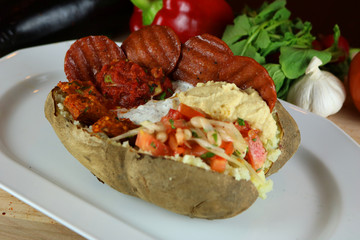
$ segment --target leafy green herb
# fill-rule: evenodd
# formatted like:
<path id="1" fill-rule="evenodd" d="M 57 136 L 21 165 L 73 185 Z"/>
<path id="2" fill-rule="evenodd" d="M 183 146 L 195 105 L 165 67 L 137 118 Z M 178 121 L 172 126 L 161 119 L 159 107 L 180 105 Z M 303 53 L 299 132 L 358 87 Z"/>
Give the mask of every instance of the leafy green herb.
<path id="1" fill-rule="evenodd" d="M 89 107 L 85 107 L 84 111 L 82 112 L 85 113 L 89 110 Z"/>
<path id="2" fill-rule="evenodd" d="M 311 33 L 312 26 L 310 22 L 304 22 L 299 19 L 290 19 L 291 13 L 286 7 L 286 0 L 276 0 L 271 3 L 265 2 L 260 8 L 254 10 L 246 7 L 243 14 L 236 17 L 233 25 L 228 25 L 224 32 L 222 39 L 227 43 L 235 55 L 247 56 L 254 59 L 265 67 L 274 81 L 278 97 L 285 100 L 290 86 L 296 79 L 305 74 L 306 68 L 314 56 L 320 58 L 325 66 L 327 65 L 334 56 L 336 44 L 334 43 L 332 48 L 321 51 L 312 50 L 312 43 L 315 38 Z M 334 30 L 336 43 L 340 30 L 335 26 Z M 337 71 L 343 71 L 344 67 L 342 67 Z"/>
<path id="3" fill-rule="evenodd" d="M 328 63 L 331 59 L 331 53 L 323 51 L 319 51 L 312 49 L 299 49 L 285 46 L 280 48 L 280 56 L 279 61 L 284 74 L 287 78 L 292 79 L 296 79 L 303 75 L 308 65 L 313 57 L 316 56 L 321 60 L 323 64 Z"/>
<path id="4" fill-rule="evenodd" d="M 75 93 L 76 92 L 82 95 L 83 93 L 83 91 L 79 89 L 75 89 Z"/>
<path id="5" fill-rule="evenodd" d="M 237 118 L 237 122 L 239 126 L 245 126 L 245 121 L 243 119 L 239 118 Z"/>
<path id="6" fill-rule="evenodd" d="M 169 119 L 170 124 L 172 129 L 176 129 L 175 125 L 174 124 L 174 120 L 173 119 Z"/>
<path id="7" fill-rule="evenodd" d="M 210 158 L 214 156 L 215 156 L 215 154 L 211 152 L 207 152 L 205 153 L 201 155 L 200 154 L 200 158 L 205 159 Z"/>
<path id="8" fill-rule="evenodd" d="M 241 152 L 239 150 L 235 150 L 233 154 L 238 157 L 241 157 Z"/>
<path id="9" fill-rule="evenodd" d="M 192 137 L 197 138 L 199 138 L 199 136 L 196 131 L 191 131 L 192 135 Z"/>
<path id="10" fill-rule="evenodd" d="M 173 94 L 174 92 L 171 88 L 167 88 L 168 93 Z"/>
<path id="11" fill-rule="evenodd" d="M 155 84 L 150 84 L 152 85 L 148 85 L 150 89 L 150 92 L 151 94 L 154 93 L 155 87 L 157 87 L 157 85 Z M 137 79 L 137 78 L 136 77 L 136 79 Z"/>
<path id="12" fill-rule="evenodd" d="M 252 141 L 255 142 L 257 141 L 257 138 L 253 138 Z"/>
<path id="13" fill-rule="evenodd" d="M 218 140 L 218 134 L 217 133 L 213 133 L 212 136 L 215 142 L 215 144 Z"/>
<path id="14" fill-rule="evenodd" d="M 166 92 L 165 91 L 160 95 L 159 99 L 161 100 L 164 100 L 166 96 Z"/>
<path id="15" fill-rule="evenodd" d="M 105 75 L 104 78 L 104 82 L 107 83 L 114 83 L 110 75 Z"/>
<path id="16" fill-rule="evenodd" d="M 155 150 L 156 148 L 156 144 L 153 142 L 151 142 L 150 144 Z"/>
<path id="17" fill-rule="evenodd" d="M 79 89 L 83 91 L 84 91 L 90 88 L 90 86 L 83 86 Z"/>

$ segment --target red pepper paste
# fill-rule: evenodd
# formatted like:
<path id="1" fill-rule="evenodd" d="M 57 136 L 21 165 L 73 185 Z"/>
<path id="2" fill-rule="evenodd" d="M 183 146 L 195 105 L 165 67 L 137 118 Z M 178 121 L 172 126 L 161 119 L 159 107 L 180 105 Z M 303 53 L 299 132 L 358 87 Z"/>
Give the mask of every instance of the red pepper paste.
<path id="1" fill-rule="evenodd" d="M 119 60 L 109 64 L 104 65 L 101 71 L 96 75 L 96 85 L 103 95 L 111 102 L 113 106 L 117 106 L 129 109 L 144 104 L 154 96 L 160 96 L 164 98 L 170 96 L 172 92 L 172 85 L 170 79 L 165 76 L 161 68 L 156 68 L 148 70 L 133 62 L 126 60 Z"/>

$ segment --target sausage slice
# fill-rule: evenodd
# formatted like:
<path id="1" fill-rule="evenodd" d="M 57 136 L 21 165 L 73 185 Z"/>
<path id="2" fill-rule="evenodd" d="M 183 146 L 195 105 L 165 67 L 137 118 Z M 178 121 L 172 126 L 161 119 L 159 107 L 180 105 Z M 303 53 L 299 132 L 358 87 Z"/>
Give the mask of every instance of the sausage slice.
<path id="1" fill-rule="evenodd" d="M 233 55 L 232 51 L 227 45 L 227 44 L 220 39 L 212 35 L 208 34 L 203 34 L 191 38 L 186 42 L 182 48 L 182 55 L 179 62 L 178 66 L 174 72 L 173 75 L 174 80 L 181 80 L 189 82 L 195 86 L 198 82 L 217 81 L 219 77 L 219 72 L 221 65 L 227 62 Z"/>
<path id="2" fill-rule="evenodd" d="M 259 92 L 260 96 L 266 101 L 271 111 L 274 107 L 277 100 L 277 96 L 274 82 L 270 76 L 265 68 L 253 59 L 248 57 L 240 56 L 233 56 L 229 61 L 220 68 L 219 76 L 219 80 L 228 82 L 236 84 L 239 88 L 244 89 L 251 87 Z"/>
<path id="3" fill-rule="evenodd" d="M 154 25 L 155 26 L 147 26 L 130 34 L 121 46 L 128 59 L 142 66 L 149 68 L 162 68 L 166 75 L 173 71 L 177 64 L 180 56 L 181 48 L 181 43 L 179 38 L 175 32 L 170 27 Z"/>
<path id="4" fill-rule="evenodd" d="M 116 43 L 105 36 L 90 36 L 79 39 L 73 43 L 67 52 L 65 58 L 64 65 L 64 69 L 67 79 L 70 81 L 78 80 L 83 81 L 91 81 L 95 83 L 96 75 L 101 69 L 105 64 L 108 64 L 115 60 L 124 59 L 125 55 L 120 47 Z"/>

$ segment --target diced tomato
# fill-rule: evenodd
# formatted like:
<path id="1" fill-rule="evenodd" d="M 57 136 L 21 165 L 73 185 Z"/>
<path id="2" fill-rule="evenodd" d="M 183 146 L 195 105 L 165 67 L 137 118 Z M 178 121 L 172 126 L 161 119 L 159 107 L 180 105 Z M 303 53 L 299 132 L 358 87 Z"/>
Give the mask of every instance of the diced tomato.
<path id="1" fill-rule="evenodd" d="M 234 151 L 234 146 L 232 142 L 229 142 L 223 141 L 221 145 L 219 146 L 224 149 L 226 154 L 229 155 L 231 155 Z"/>
<path id="2" fill-rule="evenodd" d="M 135 145 L 139 147 L 141 150 L 150 152 L 152 155 L 156 156 L 160 156 L 171 155 L 171 152 L 169 148 L 163 143 L 155 138 L 153 135 L 142 130 L 141 129 L 137 136 L 136 140 Z"/>
<path id="3" fill-rule="evenodd" d="M 174 119 L 167 116 L 163 116 L 165 117 L 162 117 L 161 121 L 165 127 L 167 133 L 174 132 L 176 131 L 176 128 L 188 128 L 187 122 L 183 119 Z"/>
<path id="4" fill-rule="evenodd" d="M 175 156 L 177 154 L 181 155 L 185 153 L 187 151 L 188 147 L 185 145 L 179 145 L 176 139 L 175 134 L 176 133 L 170 133 L 168 139 L 167 143 L 169 147 Z"/>
<path id="5" fill-rule="evenodd" d="M 248 122 L 241 119 L 238 119 L 234 124 L 237 129 L 239 130 L 243 137 L 247 137 L 248 135 L 248 133 L 251 128 Z"/>
<path id="6" fill-rule="evenodd" d="M 166 116 L 166 117 L 170 117 L 168 118 L 175 120 L 180 119 L 184 119 L 184 117 L 179 111 L 174 109 L 170 109 Z"/>
<path id="7" fill-rule="evenodd" d="M 216 171 L 217 172 L 221 173 L 225 171 L 226 167 L 227 160 L 218 156 L 214 156 L 209 159 L 209 164 L 212 170 Z"/>
<path id="8" fill-rule="evenodd" d="M 181 102 L 178 108 L 178 111 L 184 116 L 188 119 L 190 119 L 197 116 L 205 117 L 205 114 L 202 113 L 194 109 L 189 106 L 182 103 Z"/>
<path id="9" fill-rule="evenodd" d="M 197 157 L 202 155 L 208 152 L 208 150 L 202 147 L 196 143 L 190 143 L 191 148 L 188 148 L 186 149 L 184 154 L 190 155 L 197 156 Z"/>
<path id="10" fill-rule="evenodd" d="M 256 130 L 250 130 L 249 133 L 248 137 L 244 138 L 247 140 L 249 148 L 248 152 L 245 158 L 251 165 L 253 169 L 257 171 L 262 168 L 262 167 L 265 162 L 267 154 L 265 149 L 258 135 Z"/>

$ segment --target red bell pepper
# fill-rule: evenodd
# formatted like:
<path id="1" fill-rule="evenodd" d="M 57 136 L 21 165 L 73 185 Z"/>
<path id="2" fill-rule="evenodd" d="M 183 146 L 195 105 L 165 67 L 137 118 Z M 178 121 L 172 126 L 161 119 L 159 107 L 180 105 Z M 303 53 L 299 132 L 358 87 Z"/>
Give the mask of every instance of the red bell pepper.
<path id="1" fill-rule="evenodd" d="M 131 0 L 135 6 L 133 14 L 130 20 L 130 30 L 135 31 L 146 25 L 165 25 L 171 27 L 176 32 L 183 43 L 191 37 L 201 34 L 206 33 L 221 37 L 226 25 L 233 23 L 234 16 L 230 5 L 224 0 L 172 0 L 151 0 Z"/>

